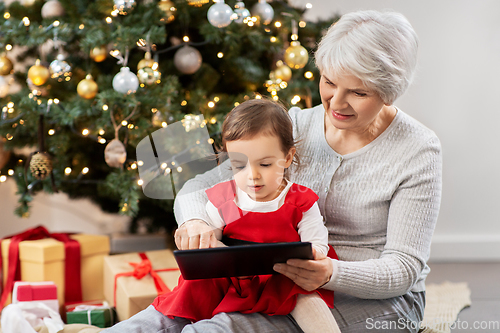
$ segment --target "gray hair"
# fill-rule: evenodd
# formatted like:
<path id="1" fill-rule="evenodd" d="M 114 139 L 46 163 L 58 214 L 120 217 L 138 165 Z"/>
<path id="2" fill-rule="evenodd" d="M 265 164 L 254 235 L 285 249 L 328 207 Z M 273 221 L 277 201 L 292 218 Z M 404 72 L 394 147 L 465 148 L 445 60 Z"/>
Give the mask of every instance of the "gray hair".
<path id="1" fill-rule="evenodd" d="M 331 26 L 321 41 L 315 54 L 316 65 L 322 74 L 331 75 L 351 74 L 359 78 L 367 88 L 372 89 L 379 94 L 385 104 L 391 104 L 404 93 L 412 81 L 414 74 L 417 60 L 418 38 L 410 23 L 402 14 L 393 12 L 380 12 L 371 10 L 354 12 L 343 15 L 340 20 Z"/>

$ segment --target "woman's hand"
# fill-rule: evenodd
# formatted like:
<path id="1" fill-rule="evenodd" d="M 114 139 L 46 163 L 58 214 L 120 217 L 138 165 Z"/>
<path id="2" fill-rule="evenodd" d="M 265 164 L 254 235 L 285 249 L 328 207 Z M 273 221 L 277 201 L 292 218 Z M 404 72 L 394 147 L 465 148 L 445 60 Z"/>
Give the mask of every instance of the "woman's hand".
<path id="1" fill-rule="evenodd" d="M 273 268 L 276 271 L 288 277 L 298 285 L 308 292 L 319 288 L 328 282 L 329 282 L 333 272 L 333 266 L 331 259 L 320 253 L 316 252 L 313 247 L 313 252 L 314 260 L 290 259 L 284 264 L 275 264 Z"/>
<path id="2" fill-rule="evenodd" d="M 195 220 L 197 219 L 187 221 L 180 226 L 175 232 L 174 236 L 176 245 L 180 250 L 204 248 L 215 247 L 220 246 L 215 232 L 216 228 L 207 224 L 207 223 L 202 220 Z"/>

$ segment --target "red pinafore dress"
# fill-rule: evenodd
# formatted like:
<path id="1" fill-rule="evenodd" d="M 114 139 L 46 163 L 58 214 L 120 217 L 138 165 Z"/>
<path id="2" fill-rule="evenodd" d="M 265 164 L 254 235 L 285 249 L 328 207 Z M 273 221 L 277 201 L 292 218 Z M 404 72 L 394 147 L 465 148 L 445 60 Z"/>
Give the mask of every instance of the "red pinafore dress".
<path id="1" fill-rule="evenodd" d="M 243 279 L 233 278 L 220 278 L 196 280 L 184 280 L 181 275 L 178 285 L 172 292 L 160 295 L 153 302 L 154 308 L 171 318 L 178 317 L 186 318 L 194 322 L 199 320 L 212 318 L 217 313 L 228 312 L 255 313 L 259 312 L 271 315 L 288 315 L 295 306 L 298 295 L 316 292 L 322 297 L 329 307 L 333 308 L 333 291 L 321 289 L 309 292 L 296 285 L 293 281 L 281 274 L 259 275 Z M 242 211 L 234 202 L 236 190 L 234 181 L 228 181 L 217 185 L 206 191 L 209 199 L 218 210 L 226 225 L 223 231 L 224 236 L 234 239 L 253 242 L 267 243 L 300 241 L 296 225 L 301 221 L 303 213 L 310 209 L 319 197 L 311 190 L 293 183 L 287 194 L 283 205 L 277 211 L 264 213 L 256 212 Z M 331 246 L 328 257 L 338 259 L 335 252 Z"/>

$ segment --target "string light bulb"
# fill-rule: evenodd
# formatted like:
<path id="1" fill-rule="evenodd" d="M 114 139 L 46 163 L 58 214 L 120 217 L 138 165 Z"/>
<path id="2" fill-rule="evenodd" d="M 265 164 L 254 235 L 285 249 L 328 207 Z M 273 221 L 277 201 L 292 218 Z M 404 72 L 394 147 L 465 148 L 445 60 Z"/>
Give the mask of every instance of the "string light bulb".
<path id="1" fill-rule="evenodd" d="M 301 98 L 299 95 L 295 95 L 292 99 L 291 102 L 294 106 L 295 105 L 299 102 L 300 102 Z"/>

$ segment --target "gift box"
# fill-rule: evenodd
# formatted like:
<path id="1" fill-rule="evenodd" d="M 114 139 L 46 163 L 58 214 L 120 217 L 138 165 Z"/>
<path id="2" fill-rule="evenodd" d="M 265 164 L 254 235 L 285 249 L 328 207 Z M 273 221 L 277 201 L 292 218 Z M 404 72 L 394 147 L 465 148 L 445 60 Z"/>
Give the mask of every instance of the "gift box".
<path id="1" fill-rule="evenodd" d="M 65 244 L 53 238 L 43 238 L 36 240 L 28 240 L 20 242 L 18 255 L 20 262 L 20 280 L 32 282 L 47 281 L 53 281 L 57 287 L 58 299 L 60 304 L 65 304 L 65 263 L 66 257 Z M 69 236 L 70 239 L 75 240 L 79 243 L 80 261 L 81 292 L 82 300 L 90 300 L 103 299 L 103 258 L 110 253 L 109 237 L 104 235 L 74 234 Z M 9 247 L 12 239 L 4 239 L 1 244 L 3 263 L 3 279 L 6 284 L 9 265 Z"/>
<path id="2" fill-rule="evenodd" d="M 44 303 L 50 308 L 59 313 L 59 302 L 57 296 L 57 286 L 52 282 L 28 282 L 18 281 L 15 282 L 12 294 L 13 303 L 30 302 L 34 301 Z"/>
<path id="3" fill-rule="evenodd" d="M 84 302 L 67 306 L 66 307 L 66 320 L 67 324 L 86 324 L 96 326 L 101 328 L 110 327 L 114 324 L 114 320 L 116 316 L 112 307 L 110 307 L 108 303 L 104 301 L 92 301 L 90 302 Z"/>
<path id="4" fill-rule="evenodd" d="M 133 253 L 112 255 L 104 257 L 104 295 L 109 304 L 115 306 L 118 320 L 119 321 L 125 320 L 149 306 L 158 295 L 158 294 L 172 290 L 177 285 L 180 274 L 172 250 L 158 250 L 141 253 Z"/>

